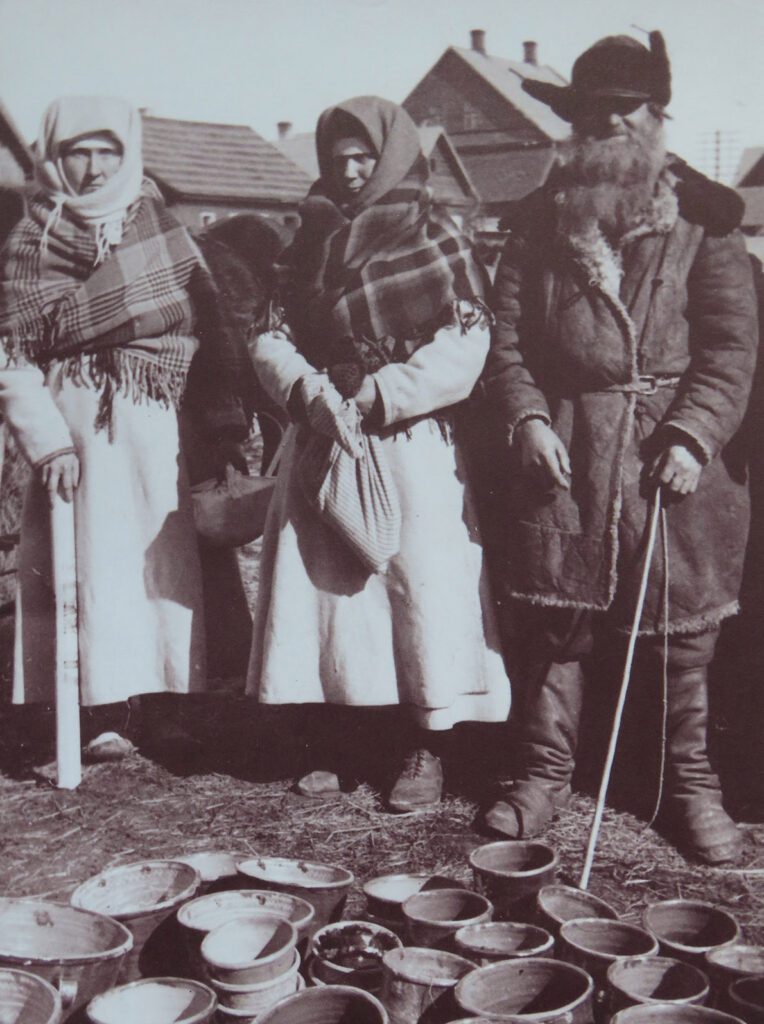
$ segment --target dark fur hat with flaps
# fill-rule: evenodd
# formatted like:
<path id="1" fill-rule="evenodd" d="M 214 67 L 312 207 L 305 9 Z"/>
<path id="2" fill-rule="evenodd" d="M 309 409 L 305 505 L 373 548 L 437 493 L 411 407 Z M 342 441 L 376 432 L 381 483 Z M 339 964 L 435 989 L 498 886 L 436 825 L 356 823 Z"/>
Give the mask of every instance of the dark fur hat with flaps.
<path id="1" fill-rule="evenodd" d="M 671 99 L 671 75 L 669 61 L 663 36 L 658 30 L 649 34 L 650 49 L 630 36 L 611 36 L 601 39 L 578 57 L 573 66 L 570 85 L 564 87 L 529 78 L 523 80 L 522 87 L 528 94 L 550 106 L 557 115 L 568 121 L 574 120 L 578 111 L 598 100 L 615 99 L 634 99 L 666 106 Z"/>

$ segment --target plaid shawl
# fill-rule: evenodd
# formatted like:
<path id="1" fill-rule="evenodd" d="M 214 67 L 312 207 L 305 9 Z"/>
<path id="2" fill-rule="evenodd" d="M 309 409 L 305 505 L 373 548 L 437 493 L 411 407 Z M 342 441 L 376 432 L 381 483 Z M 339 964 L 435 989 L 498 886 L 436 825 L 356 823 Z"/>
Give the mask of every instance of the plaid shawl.
<path id="1" fill-rule="evenodd" d="M 122 241 L 95 269 L 96 247 L 93 235 L 64 215 L 49 232 L 47 248 L 39 245 L 51 207 L 40 196 L 31 202 L 30 214 L 15 227 L 0 256 L 0 343 L 11 361 L 27 360 L 44 368 L 51 360 L 64 360 L 67 374 L 103 391 L 97 427 L 107 424 L 114 390 L 130 393 L 137 402 L 147 397 L 178 406 L 182 398 L 189 366 L 198 344 L 192 333 L 194 318 L 191 291 L 199 276 L 208 276 L 202 257 L 187 232 L 164 207 L 152 184 L 146 181 L 140 198 L 129 212 Z"/>
<path id="2" fill-rule="evenodd" d="M 452 320 L 459 300 L 483 301 L 485 277 L 472 252 L 470 241 L 453 224 L 433 213 L 427 182 L 429 169 L 420 147 L 417 129 L 405 111 L 390 102 L 372 97 L 362 97 L 326 111 L 319 120 L 316 142 L 322 175 L 300 208 L 302 223 L 289 254 L 291 286 L 285 298 L 285 312 L 296 343 L 317 368 L 359 357 L 368 371 L 387 361 L 406 361 L 417 348 L 431 340 L 435 330 Z M 379 156 L 375 171 L 355 201 L 343 205 L 336 195 L 331 172 L 331 144 L 339 135 L 337 112 L 358 122 L 361 133 L 370 139 Z"/>

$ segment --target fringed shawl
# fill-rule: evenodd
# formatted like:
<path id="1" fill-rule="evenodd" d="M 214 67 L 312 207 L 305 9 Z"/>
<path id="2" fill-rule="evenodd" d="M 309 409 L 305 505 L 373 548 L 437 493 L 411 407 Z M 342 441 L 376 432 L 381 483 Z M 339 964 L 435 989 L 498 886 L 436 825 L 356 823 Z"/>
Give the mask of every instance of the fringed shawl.
<path id="1" fill-rule="evenodd" d="M 385 362 L 406 361 L 420 345 L 427 343 L 439 327 L 452 321 L 458 300 L 482 302 L 485 291 L 484 274 L 473 255 L 470 242 L 453 224 L 433 212 L 427 182 L 429 169 L 420 147 L 417 128 L 403 109 L 377 97 L 357 97 L 325 112 L 318 122 L 317 145 L 321 176 L 300 208 L 301 225 L 289 254 L 291 288 L 286 297 L 285 313 L 297 345 L 317 368 L 358 358 L 369 372 Z M 353 202 L 341 204 L 331 174 L 331 147 L 338 135 L 337 114 L 352 117 L 372 143 L 379 157 L 374 173 Z"/>
<path id="2" fill-rule="evenodd" d="M 209 276 L 201 256 L 185 228 L 165 209 L 153 185 L 146 181 L 140 198 L 127 214 L 122 241 L 97 267 L 95 236 L 64 213 L 49 233 L 47 247 L 40 244 L 50 207 L 42 196 L 32 201 L 29 215 L 15 227 L 0 256 L 0 343 L 11 361 L 29 361 L 43 368 L 54 360 L 65 361 L 66 372 L 103 392 L 98 427 L 108 422 L 111 395 L 116 388 L 139 400 L 144 396 L 178 406 L 182 397 L 189 366 L 198 344 L 193 336 L 194 312 L 191 296 L 196 278 Z"/>

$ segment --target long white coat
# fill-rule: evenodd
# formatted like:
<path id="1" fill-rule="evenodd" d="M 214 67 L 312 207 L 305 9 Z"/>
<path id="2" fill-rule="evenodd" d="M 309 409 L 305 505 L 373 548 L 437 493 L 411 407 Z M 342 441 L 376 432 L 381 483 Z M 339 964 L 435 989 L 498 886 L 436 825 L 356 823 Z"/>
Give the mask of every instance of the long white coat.
<path id="1" fill-rule="evenodd" d="M 99 394 L 66 378 L 54 362 L 45 376 L 33 366 L 0 369 L 0 411 L 32 466 L 56 451 L 74 445 L 80 460 L 81 478 L 74 503 L 77 580 L 81 704 L 90 705 L 121 701 L 138 693 L 185 692 L 204 688 L 206 676 L 200 564 L 187 480 L 179 446 L 177 412 L 148 399 L 140 403 L 116 394 L 113 409 L 114 441 L 110 443 L 107 432 L 93 430 Z M 13 698 L 15 702 L 54 700 L 54 612 L 51 563 L 50 519 L 46 493 L 35 479 L 27 492 L 23 513 L 18 567 L 15 664 Z"/>
<path id="2" fill-rule="evenodd" d="M 445 730 L 458 721 L 503 721 L 509 713 L 510 687 L 503 662 L 473 500 L 460 445 L 444 441 L 436 421 L 428 417 L 381 442 L 402 504 L 401 550 L 380 574 L 366 572 L 340 539 L 305 502 L 296 468 L 300 443 L 294 426 L 289 434 L 265 530 L 247 690 L 264 703 L 332 703 L 360 706 L 409 704 L 421 726 Z M 405 364 L 388 364 L 373 375 L 384 403 L 384 422 L 387 426 L 449 406 L 468 397 L 480 373 L 488 351 L 488 331 L 476 325 L 465 336 L 458 327 L 443 329 Z M 284 407 L 297 380 L 314 370 L 282 334 L 263 334 L 253 345 L 253 361 L 261 382 L 272 397 Z"/>

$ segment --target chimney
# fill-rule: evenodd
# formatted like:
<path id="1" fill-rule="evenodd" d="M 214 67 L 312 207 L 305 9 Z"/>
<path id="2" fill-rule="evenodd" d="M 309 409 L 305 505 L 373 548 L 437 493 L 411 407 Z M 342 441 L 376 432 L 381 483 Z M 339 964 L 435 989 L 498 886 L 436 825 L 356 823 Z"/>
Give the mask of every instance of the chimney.
<path id="1" fill-rule="evenodd" d="M 471 49 L 476 52 L 486 55 L 485 40 L 485 31 L 481 29 L 474 29 L 470 31 L 471 41 Z"/>
<path id="2" fill-rule="evenodd" d="M 531 65 L 538 66 L 538 45 L 536 41 L 523 41 L 523 62 Z"/>
<path id="3" fill-rule="evenodd" d="M 292 122 L 286 121 L 280 121 L 277 123 L 278 139 L 281 140 L 286 139 L 289 135 L 292 129 Z"/>

